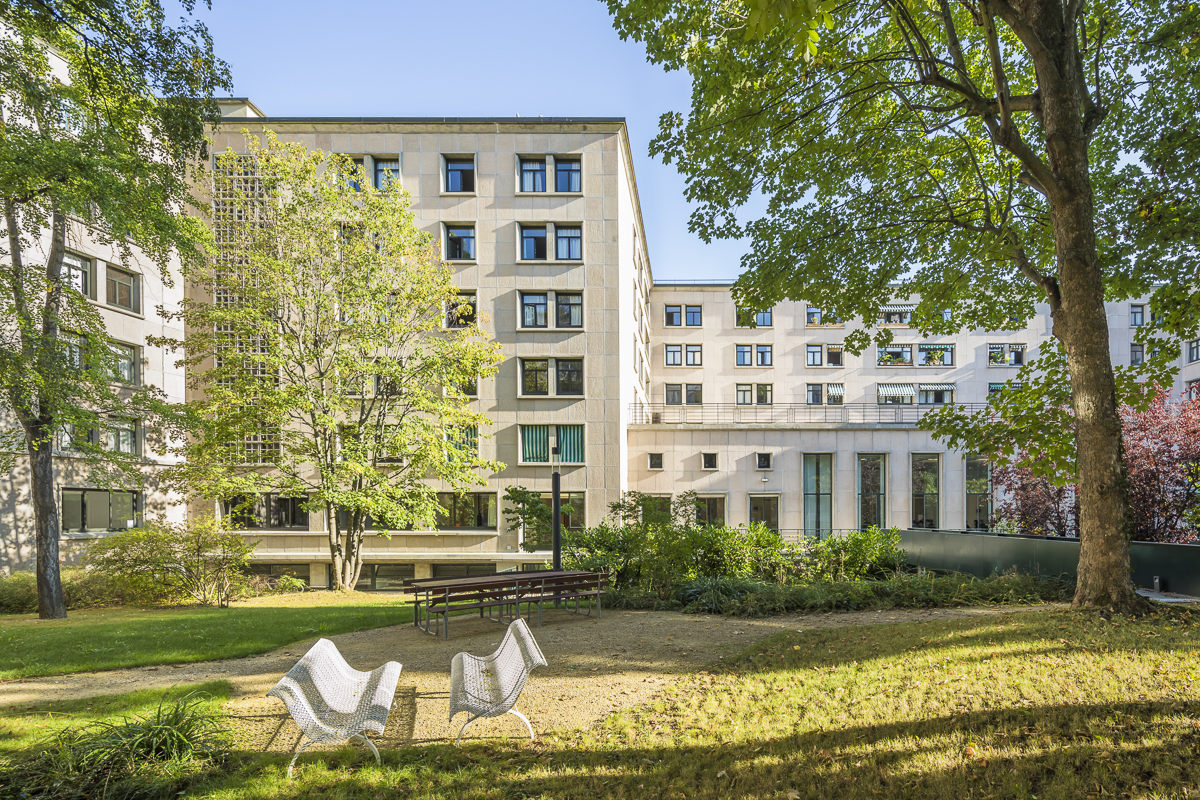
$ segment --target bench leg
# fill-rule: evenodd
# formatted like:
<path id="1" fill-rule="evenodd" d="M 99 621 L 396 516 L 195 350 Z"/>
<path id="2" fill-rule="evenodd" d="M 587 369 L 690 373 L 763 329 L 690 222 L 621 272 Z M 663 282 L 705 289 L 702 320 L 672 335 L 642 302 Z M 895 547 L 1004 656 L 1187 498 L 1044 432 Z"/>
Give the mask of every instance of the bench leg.
<path id="1" fill-rule="evenodd" d="M 380 754 L 376 746 L 363 734 L 355 734 L 350 738 L 359 738 L 368 744 L 376 759 L 378 765 L 381 765 L 381 759 Z"/>
<path id="2" fill-rule="evenodd" d="M 287 778 L 291 780 L 294 765 L 299 756 L 307 747 L 307 746 L 313 742 L 311 741 L 306 742 L 299 747 L 289 763 L 287 774 Z"/>
<path id="3" fill-rule="evenodd" d="M 515 715 L 523 721 L 529 732 L 531 741 L 534 741 L 534 733 L 530 722 L 523 714 L 515 709 L 509 709 L 507 713 Z"/>

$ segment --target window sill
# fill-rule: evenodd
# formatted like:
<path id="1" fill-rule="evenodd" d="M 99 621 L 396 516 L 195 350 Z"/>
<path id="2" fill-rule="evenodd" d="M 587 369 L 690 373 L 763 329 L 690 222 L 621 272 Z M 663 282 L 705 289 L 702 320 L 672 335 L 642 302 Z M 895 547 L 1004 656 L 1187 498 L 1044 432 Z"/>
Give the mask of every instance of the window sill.
<path id="1" fill-rule="evenodd" d="M 517 259 L 515 264 L 522 265 L 582 265 L 585 259 L 556 259 L 547 258 L 545 259 Z"/>
<path id="2" fill-rule="evenodd" d="M 529 192 L 525 191 L 517 191 L 513 194 L 517 197 L 528 197 L 532 198 L 543 197 L 568 197 L 573 198 L 580 197 L 584 197 L 585 193 L 581 191 L 577 192 L 543 191 L 540 192 L 536 191 Z"/>
<path id="3" fill-rule="evenodd" d="M 112 305 L 98 301 L 90 301 L 99 308 L 117 313 L 144 321 L 146 318 L 144 314 L 140 312 L 127 309 L 123 307 Z"/>
<path id="4" fill-rule="evenodd" d="M 478 265 L 478 259 L 444 259 L 448 263 L 458 265 Z"/>
<path id="5" fill-rule="evenodd" d="M 804 327 L 809 328 L 845 328 L 845 323 L 822 323 L 816 324 L 810 323 L 806 323 Z"/>
<path id="6" fill-rule="evenodd" d="M 582 394 L 542 394 L 532 395 L 517 393 L 517 400 L 581 400 L 586 399 L 586 395 Z"/>
<path id="7" fill-rule="evenodd" d="M 449 197 L 476 197 L 478 196 L 476 192 L 454 192 L 440 191 L 438 196 Z"/>
<path id="8" fill-rule="evenodd" d="M 585 466 L 585 462 L 562 462 L 555 464 L 548 462 L 528 462 L 519 460 L 516 466 L 523 467 L 539 467 L 554 468 L 581 467 Z"/>
<path id="9" fill-rule="evenodd" d="M 565 327 L 559 326 L 553 326 L 534 327 L 518 326 L 515 330 L 518 332 L 555 332 L 578 333 L 585 332 L 585 326 L 580 326 Z"/>

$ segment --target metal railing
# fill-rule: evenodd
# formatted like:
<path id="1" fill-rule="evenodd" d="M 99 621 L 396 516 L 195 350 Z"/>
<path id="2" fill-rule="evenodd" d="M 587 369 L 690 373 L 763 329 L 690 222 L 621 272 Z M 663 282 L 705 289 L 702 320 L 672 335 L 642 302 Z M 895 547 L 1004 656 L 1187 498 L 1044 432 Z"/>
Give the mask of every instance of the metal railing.
<path id="1" fill-rule="evenodd" d="M 763 424 L 786 425 L 809 423 L 880 424 L 915 425 L 924 414 L 943 406 L 854 404 L 834 405 L 781 404 L 767 405 L 743 405 L 723 403 L 696 405 L 677 405 L 632 403 L 629 408 L 631 424 Z M 961 410 L 972 413 L 990 408 L 986 403 L 956 404 Z"/>

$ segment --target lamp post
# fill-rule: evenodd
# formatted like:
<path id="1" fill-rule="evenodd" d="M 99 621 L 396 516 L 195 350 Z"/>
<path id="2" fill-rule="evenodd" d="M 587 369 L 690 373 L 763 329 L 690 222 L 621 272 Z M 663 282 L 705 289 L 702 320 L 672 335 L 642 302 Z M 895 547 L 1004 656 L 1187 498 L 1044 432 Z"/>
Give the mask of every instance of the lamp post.
<path id="1" fill-rule="evenodd" d="M 553 557 L 553 570 L 561 570 L 561 494 L 559 464 L 559 450 L 557 443 L 551 450 L 551 463 L 553 468 L 552 477 L 552 535 Z"/>

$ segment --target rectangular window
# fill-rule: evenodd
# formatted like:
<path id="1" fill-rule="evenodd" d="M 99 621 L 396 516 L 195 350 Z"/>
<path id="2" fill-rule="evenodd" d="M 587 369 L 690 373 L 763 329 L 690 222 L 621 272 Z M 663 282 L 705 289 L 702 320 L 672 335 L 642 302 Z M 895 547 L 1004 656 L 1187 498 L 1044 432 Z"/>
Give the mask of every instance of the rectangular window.
<path id="1" fill-rule="evenodd" d="M 840 405 L 844 404 L 844 384 L 838 383 L 831 383 L 826 385 L 827 404 L 834 405 Z"/>
<path id="2" fill-rule="evenodd" d="M 752 345 L 736 345 L 736 366 L 752 366 Z"/>
<path id="3" fill-rule="evenodd" d="M 581 228 L 577 227 L 555 227 L 556 250 L 556 258 L 560 260 L 577 260 L 582 259 L 582 249 Z"/>
<path id="4" fill-rule="evenodd" d="M 773 469 L 773 454 L 769 452 L 759 452 L 755 454 L 756 471 L 769 471 Z"/>
<path id="5" fill-rule="evenodd" d="M 939 456 L 935 454 L 915 454 L 911 454 L 912 501 L 912 528 L 937 528 L 939 516 Z"/>
<path id="6" fill-rule="evenodd" d="M 1024 356 L 1025 354 L 1025 344 L 1008 344 L 1007 363 L 1008 366 L 1022 366 L 1025 362 Z"/>
<path id="7" fill-rule="evenodd" d="M 968 529 L 988 530 L 990 526 L 990 518 L 991 500 L 990 465 L 982 455 L 967 455 L 965 459 L 966 525 Z"/>
<path id="8" fill-rule="evenodd" d="M 308 500 L 307 496 L 297 497 L 283 497 L 276 493 L 266 493 L 256 496 L 235 496 L 221 502 L 221 515 L 230 518 L 235 526 L 247 529 L 290 528 L 309 529 L 309 516 L 303 507 Z M 344 528 L 349 522 L 346 510 L 341 508 L 338 515 Z"/>
<path id="9" fill-rule="evenodd" d="M 581 164 L 579 160 L 570 160 L 555 158 L 556 191 L 577 193 L 582 192 L 581 177 Z"/>
<path id="10" fill-rule="evenodd" d="M 697 327 L 702 326 L 702 306 L 694 305 L 689 305 L 685 307 L 686 315 L 686 326 Z"/>
<path id="11" fill-rule="evenodd" d="M 714 470 L 718 469 L 718 453 L 701 453 L 703 470 Z"/>
<path id="12" fill-rule="evenodd" d="M 473 193 L 475 189 L 475 167 L 473 159 L 458 159 L 446 158 L 446 191 L 458 193 Z"/>
<path id="13" fill-rule="evenodd" d="M 586 517 L 585 496 L 583 492 L 560 492 L 560 523 L 563 530 L 581 530 L 585 527 Z M 541 499 L 546 508 L 552 512 L 553 508 L 553 494 L 548 492 L 542 492 Z M 552 541 L 548 540 L 543 543 L 535 544 L 534 550 L 552 550 Z M 527 542 L 527 546 L 535 543 Z"/>
<path id="14" fill-rule="evenodd" d="M 756 366 L 772 366 L 773 362 L 773 352 L 772 345 L 756 345 Z"/>
<path id="15" fill-rule="evenodd" d="M 1184 396 L 1189 399 L 1200 399 L 1200 379 L 1195 379 L 1185 383 Z"/>
<path id="16" fill-rule="evenodd" d="M 1187 359 L 1188 363 L 1193 363 L 1200 360 L 1200 339 L 1187 342 Z"/>
<path id="17" fill-rule="evenodd" d="M 844 365 L 843 358 L 843 349 L 842 345 L 826 345 L 826 362 L 828 366 L 835 366 L 840 367 Z"/>
<path id="18" fill-rule="evenodd" d="M 954 345 L 946 344 L 923 344 L 918 346 L 918 356 L 917 365 L 922 366 L 954 366 Z"/>
<path id="19" fill-rule="evenodd" d="M 475 260 L 475 226 L 447 226 L 446 231 L 446 260 Z"/>
<path id="20" fill-rule="evenodd" d="M 803 458 L 803 503 L 804 535 L 808 537 L 823 538 L 832 533 L 832 489 L 833 473 L 832 466 L 833 458 L 832 454 L 820 454 L 804 453 Z"/>
<path id="21" fill-rule="evenodd" d="M 771 327 L 773 318 L 773 309 L 768 309 L 757 312 L 746 308 L 737 308 L 735 312 L 735 323 L 737 327 Z"/>
<path id="22" fill-rule="evenodd" d="M 545 425 L 520 425 L 521 435 L 521 461 L 528 463 L 550 463 L 550 425 Z"/>
<path id="23" fill-rule="evenodd" d="M 881 454 L 859 454 L 858 460 L 859 529 L 864 530 L 872 525 L 884 529 L 887 523 L 886 506 L 886 489 L 885 456 Z"/>
<path id="24" fill-rule="evenodd" d="M 521 192 L 546 192 L 546 159 L 520 159 L 521 183 Z"/>
<path id="25" fill-rule="evenodd" d="M 681 405 L 683 396 L 682 389 L 682 384 L 665 384 L 665 404 L 674 405 Z"/>
<path id="26" fill-rule="evenodd" d="M 749 499 L 749 514 L 751 524 L 758 523 L 775 532 L 779 531 L 779 496 L 751 495 Z"/>
<path id="27" fill-rule="evenodd" d="M 1002 366 L 1006 365 L 1006 350 L 1004 344 L 988 344 L 988 363 L 992 366 Z"/>
<path id="28" fill-rule="evenodd" d="M 473 378 L 459 387 L 463 394 L 469 397 L 477 397 L 478 393 L 478 382 L 477 378 Z"/>
<path id="29" fill-rule="evenodd" d="M 884 347 L 877 347 L 877 364 L 880 366 L 912 366 L 912 345 L 891 345 Z"/>
<path id="30" fill-rule="evenodd" d="M 821 384 L 807 384 L 807 405 L 819 405 L 823 404 L 823 388 Z"/>
<path id="31" fill-rule="evenodd" d="M 1130 345 L 1130 362 L 1131 366 L 1134 366 L 1142 364 L 1144 360 L 1144 348 L 1142 344 L 1134 343 Z"/>
<path id="32" fill-rule="evenodd" d="M 61 519 L 63 532 L 73 532 L 123 530 L 140 526 L 140 496 L 138 492 L 126 491 L 112 491 L 97 489 L 71 489 L 63 488 L 61 497 L 62 505 Z"/>
<path id="33" fill-rule="evenodd" d="M 106 270 L 107 292 L 107 304 L 137 312 L 139 308 L 138 276 L 110 266 Z"/>
<path id="34" fill-rule="evenodd" d="M 578 463 L 584 463 L 585 458 L 584 437 L 584 425 L 557 425 L 556 430 L 556 445 L 559 451 L 559 460 L 563 463 L 569 464 Z"/>
<path id="35" fill-rule="evenodd" d="M 548 323 L 547 314 L 548 307 L 546 293 L 522 293 L 521 297 L 522 309 L 522 326 L 526 328 L 546 328 Z"/>
<path id="36" fill-rule="evenodd" d="M 915 306 L 908 304 L 891 304 L 883 306 L 879 320 L 880 324 L 889 325 L 906 325 L 910 324 L 912 313 Z"/>
<path id="37" fill-rule="evenodd" d="M 736 405 L 752 405 L 753 388 L 751 384 L 736 384 Z"/>
<path id="38" fill-rule="evenodd" d="M 397 189 L 400 189 L 400 165 L 398 160 L 388 160 L 376 158 L 374 161 L 374 186 L 378 189 L 385 189 L 390 185 Z"/>
<path id="39" fill-rule="evenodd" d="M 522 395 L 549 395 L 548 367 L 548 359 L 523 359 L 521 363 L 522 375 Z"/>
<path id="40" fill-rule="evenodd" d="M 497 494 L 485 492 L 457 494 L 445 492 L 438 492 L 438 500 L 443 510 L 436 521 L 438 530 L 457 529 L 497 529 Z"/>
<path id="41" fill-rule="evenodd" d="M 114 353 L 116 360 L 113 379 L 128 385 L 137 385 L 139 380 L 138 369 L 138 349 L 134 346 L 111 342 L 110 346 Z"/>
<path id="42" fill-rule="evenodd" d="M 347 180 L 348 186 L 356 192 L 361 192 L 362 188 L 358 176 L 362 174 L 365 162 L 363 158 L 352 158 L 350 160 L 352 167 L 348 174 Z"/>
<path id="43" fill-rule="evenodd" d="M 678 305 L 665 305 L 665 316 L 664 325 L 670 327 L 682 326 L 682 306 Z"/>
<path id="44" fill-rule="evenodd" d="M 648 468 L 651 470 L 663 470 L 663 453 L 648 453 Z"/>
<path id="45" fill-rule="evenodd" d="M 878 384 L 877 389 L 877 401 L 879 405 L 909 405 L 913 403 L 915 396 L 915 387 L 910 384 Z"/>
<path id="46" fill-rule="evenodd" d="M 119 453 L 133 455 L 138 454 L 137 425 L 135 419 L 113 418 L 108 420 L 106 431 L 106 445 L 108 450 Z"/>
<path id="47" fill-rule="evenodd" d="M 526 260 L 545 260 L 547 256 L 546 228 L 521 225 L 521 259 Z"/>
<path id="48" fill-rule="evenodd" d="M 86 298 L 95 300 L 94 288 L 93 260 L 67 252 L 63 256 L 63 274 L 66 280 L 66 285 L 79 292 Z"/>
<path id="49" fill-rule="evenodd" d="M 923 384 L 919 386 L 918 402 L 923 405 L 942 405 L 954 402 L 954 396 L 955 388 L 953 384 Z"/>
<path id="50" fill-rule="evenodd" d="M 696 521 L 703 526 L 722 527 L 725 523 L 725 498 L 721 496 L 713 496 L 709 497 L 698 497 L 696 501 L 697 507 Z"/>
<path id="51" fill-rule="evenodd" d="M 1130 306 L 1130 327 L 1139 327 L 1143 325 L 1145 320 L 1145 306 L 1140 304 L 1135 304 Z"/>
<path id="52" fill-rule="evenodd" d="M 557 384 L 556 393 L 560 395 L 582 395 L 584 391 L 583 368 L 583 361 L 579 359 L 556 359 Z"/>
<path id="53" fill-rule="evenodd" d="M 574 293 L 556 293 L 556 326 L 560 328 L 581 328 L 583 324 L 583 313 L 582 294 Z"/>
<path id="54" fill-rule="evenodd" d="M 446 327 L 451 328 L 461 328 L 475 323 L 477 318 L 476 307 L 476 295 L 472 292 L 459 292 L 456 298 L 452 301 L 447 310 Z"/>
<path id="55" fill-rule="evenodd" d="M 686 403 L 689 405 L 699 405 L 703 403 L 702 394 L 702 384 L 686 384 Z"/>
<path id="56" fill-rule="evenodd" d="M 807 307 L 806 312 L 806 325 L 811 326 L 820 326 L 822 323 L 822 313 L 821 309 L 813 307 Z"/>
<path id="57" fill-rule="evenodd" d="M 806 366 L 817 367 L 823 365 L 823 349 L 821 345 L 806 345 Z"/>
<path id="58" fill-rule="evenodd" d="M 682 345 L 665 345 L 665 366 L 678 366 L 682 365 Z"/>
<path id="59" fill-rule="evenodd" d="M 773 384 L 756 384 L 756 401 L 757 405 L 768 406 L 773 405 Z"/>
<path id="60" fill-rule="evenodd" d="M 685 350 L 686 359 L 685 363 L 689 366 L 702 366 L 702 345 L 686 345 Z"/>

